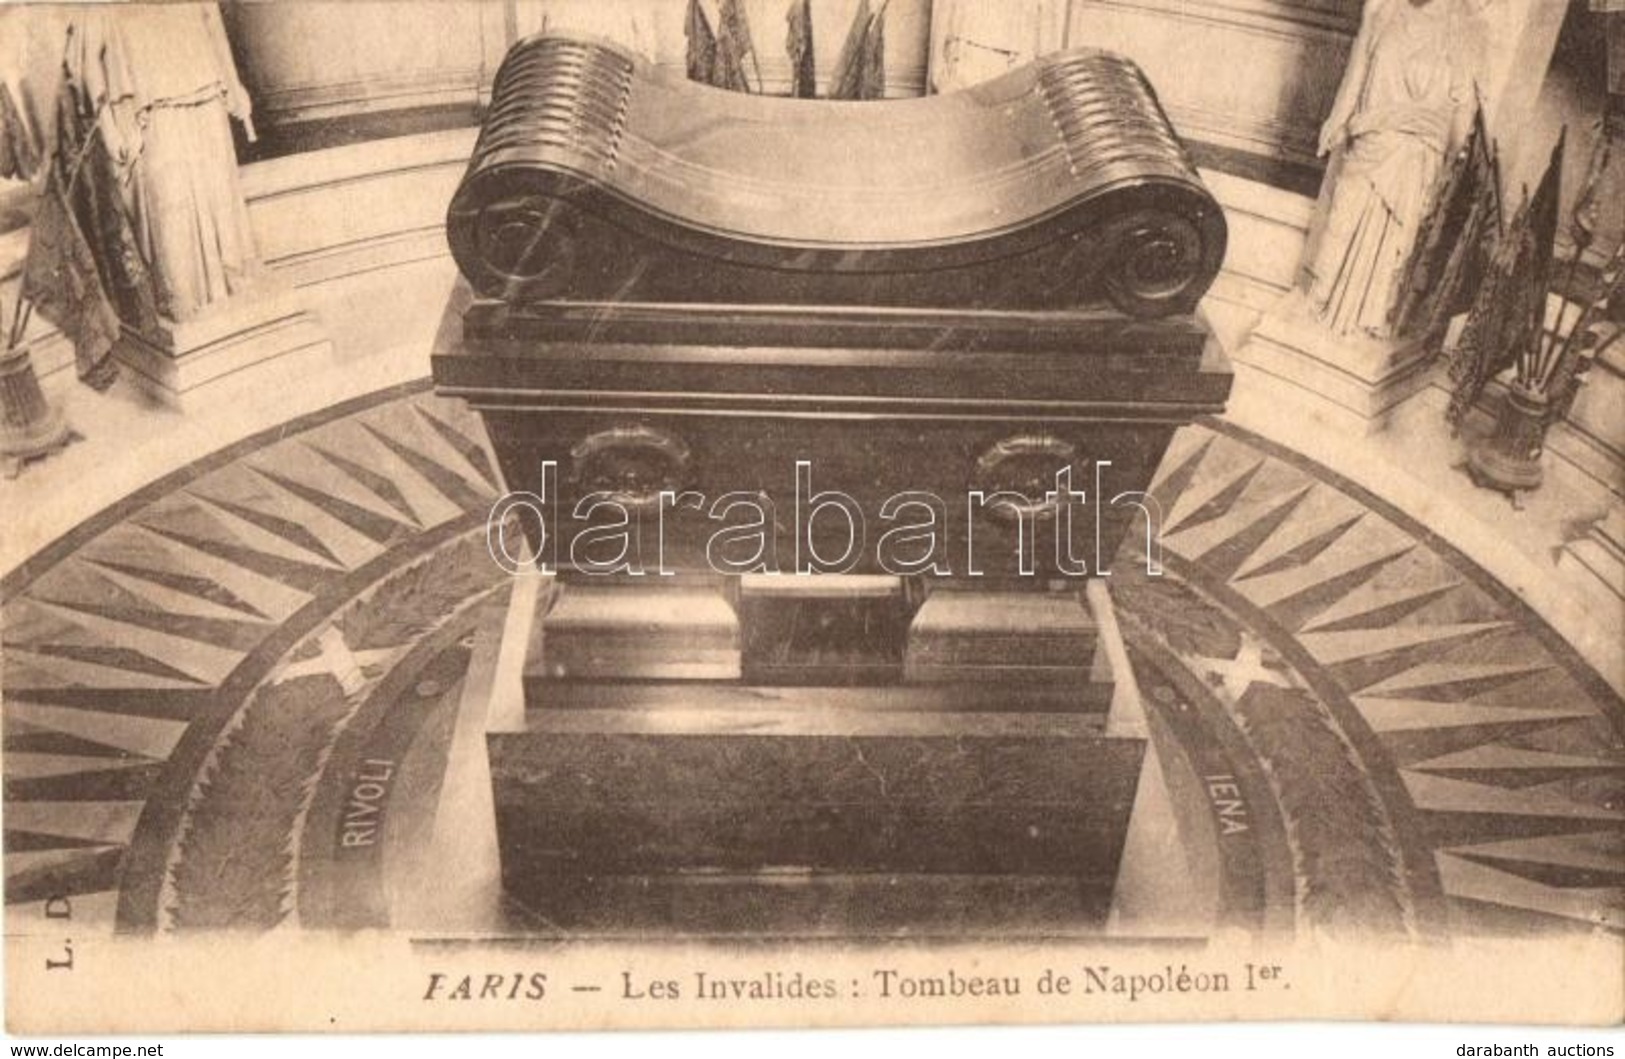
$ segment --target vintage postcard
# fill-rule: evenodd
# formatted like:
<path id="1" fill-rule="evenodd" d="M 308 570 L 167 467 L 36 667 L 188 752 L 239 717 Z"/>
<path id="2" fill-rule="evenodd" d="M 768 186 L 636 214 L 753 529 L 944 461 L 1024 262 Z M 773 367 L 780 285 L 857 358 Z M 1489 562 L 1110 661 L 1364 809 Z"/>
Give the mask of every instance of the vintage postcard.
<path id="1" fill-rule="evenodd" d="M 299 3 L 11 4 L 0 15 L 0 654 L 7 1031 L 24 1034 L 460 1031 L 1317 1020 L 1614 1025 L 1625 1019 L 1625 13 L 1621 0 L 313 0 Z"/>

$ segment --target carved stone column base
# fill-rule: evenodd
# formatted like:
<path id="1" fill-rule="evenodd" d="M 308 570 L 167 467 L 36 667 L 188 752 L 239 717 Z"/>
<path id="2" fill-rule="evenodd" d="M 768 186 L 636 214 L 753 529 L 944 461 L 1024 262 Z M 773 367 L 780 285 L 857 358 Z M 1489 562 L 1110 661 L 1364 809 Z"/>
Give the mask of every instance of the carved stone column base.
<path id="1" fill-rule="evenodd" d="M 318 317 L 305 306 L 304 299 L 282 283 L 269 278 L 262 284 L 215 306 L 197 319 L 184 322 L 162 321 L 158 333 L 139 333 L 127 328 L 115 355 L 133 381 L 165 404 L 184 409 L 225 391 L 219 388 L 241 379 L 245 370 L 277 359 L 295 357 L 304 362 L 321 362 L 331 357 L 331 344 Z"/>
<path id="2" fill-rule="evenodd" d="M 1333 335 L 1312 316 L 1300 293 L 1291 294 L 1265 315 L 1233 359 L 1256 368 L 1319 399 L 1339 423 L 1365 436 L 1383 430 L 1399 406 L 1429 384 L 1428 351 L 1416 340 L 1387 341 L 1369 337 Z"/>

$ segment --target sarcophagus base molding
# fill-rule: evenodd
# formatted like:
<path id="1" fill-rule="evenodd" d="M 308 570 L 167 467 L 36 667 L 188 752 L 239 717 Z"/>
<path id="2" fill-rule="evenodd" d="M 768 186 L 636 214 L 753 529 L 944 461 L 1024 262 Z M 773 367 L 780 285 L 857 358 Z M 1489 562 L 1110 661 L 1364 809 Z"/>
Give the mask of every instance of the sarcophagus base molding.
<path id="1" fill-rule="evenodd" d="M 564 583 L 536 619 L 525 659 L 523 722 L 487 735 L 504 887 L 523 907 L 560 929 L 595 934 L 662 930 L 680 933 L 882 936 L 921 933 L 1096 933 L 1107 918 L 1146 746 L 1144 740 L 1107 734 L 1117 676 L 1094 642 L 1101 629 L 1078 591 L 1018 599 L 959 591 L 932 593 L 896 627 L 900 638 L 890 670 L 860 634 L 843 636 L 827 621 L 811 640 L 791 630 L 806 605 L 882 599 L 873 580 L 860 578 L 844 601 L 838 576 L 771 586 L 716 585 L 712 598 L 632 584 Z M 725 616 L 735 611 L 780 634 L 770 646 L 746 644 Z M 862 605 L 845 613 L 855 632 L 886 638 Z M 1051 615 L 1037 627 L 1011 624 L 1012 610 Z M 583 658 L 584 630 L 599 629 L 595 656 Z M 1009 652 L 1001 660 L 977 649 L 996 642 Z M 854 664 L 859 680 L 842 682 L 841 665 Z M 954 613 L 933 615 L 933 602 Z"/>

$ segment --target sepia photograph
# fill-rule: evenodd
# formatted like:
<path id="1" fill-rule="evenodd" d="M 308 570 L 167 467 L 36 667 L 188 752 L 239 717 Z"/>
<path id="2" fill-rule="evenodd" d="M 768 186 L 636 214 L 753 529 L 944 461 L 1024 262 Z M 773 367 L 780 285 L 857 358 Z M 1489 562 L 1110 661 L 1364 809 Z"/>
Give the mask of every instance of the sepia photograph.
<path id="1" fill-rule="evenodd" d="M 1336 1021 L 1618 1029 L 1625 999 L 1625 0 L 231 0 L 0 5 L 0 755 L 6 1032 L 22 1036 L 593 1031 Z M 1613 1046 L 1493 1053 L 1440 1037 L 1427 1054 L 1613 1055 Z"/>

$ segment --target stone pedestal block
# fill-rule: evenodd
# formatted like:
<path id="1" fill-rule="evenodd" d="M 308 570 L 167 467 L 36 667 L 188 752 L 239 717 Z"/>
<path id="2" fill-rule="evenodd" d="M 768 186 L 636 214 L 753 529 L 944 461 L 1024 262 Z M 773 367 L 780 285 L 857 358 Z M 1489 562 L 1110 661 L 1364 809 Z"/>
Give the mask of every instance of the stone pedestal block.
<path id="1" fill-rule="evenodd" d="M 1312 317 L 1300 294 L 1292 294 L 1262 318 L 1246 343 L 1234 352 L 1233 359 L 1282 380 L 1312 396 L 1331 424 L 1366 436 L 1384 429 L 1400 405 L 1430 384 L 1430 352 L 1415 340 L 1386 341 L 1374 338 L 1332 335 Z"/>
<path id="2" fill-rule="evenodd" d="M 676 674 L 653 656 L 664 651 L 675 661 L 698 656 L 672 639 L 685 626 L 707 642 L 731 631 L 727 622 L 702 620 L 711 609 L 730 610 L 722 596 L 702 601 L 692 590 L 565 584 L 534 625 L 525 661 L 523 718 L 493 727 L 488 745 L 504 889 L 525 908 L 560 928 L 597 933 L 660 929 L 686 933 L 762 933 L 870 936 L 921 932 L 1097 932 L 1108 916 L 1146 752 L 1146 738 L 1111 734 L 1116 651 L 1074 653 L 1078 633 L 1102 630 L 1079 592 L 1017 605 L 1047 611 L 1048 619 L 1023 630 L 1005 629 L 1012 661 L 1070 658 L 1074 665 L 1006 667 L 1004 680 L 991 670 L 950 682 L 917 679 L 899 663 L 887 684 L 864 655 L 861 686 L 754 683 Z M 1013 604 L 956 591 L 928 598 L 913 621 L 937 626 L 931 602 L 998 617 Z M 579 658 L 581 629 L 599 630 L 593 666 L 560 666 L 560 655 Z M 830 600 L 829 579 L 812 579 L 812 597 Z M 854 613 L 860 623 L 874 614 L 860 591 Z M 617 619 L 637 633 L 602 635 Z M 820 673 L 838 664 L 821 656 Z"/>
<path id="3" fill-rule="evenodd" d="M 233 387 L 237 373 L 273 360 L 279 361 L 277 376 L 294 382 L 303 368 L 330 360 L 333 350 L 324 328 L 299 295 L 276 278 L 268 277 L 252 288 L 216 305 L 194 320 L 179 322 L 163 320 L 156 332 L 139 332 L 126 328 L 114 355 L 136 383 L 165 404 L 183 409 L 224 396 Z M 268 376 L 256 373 L 260 385 Z"/>

